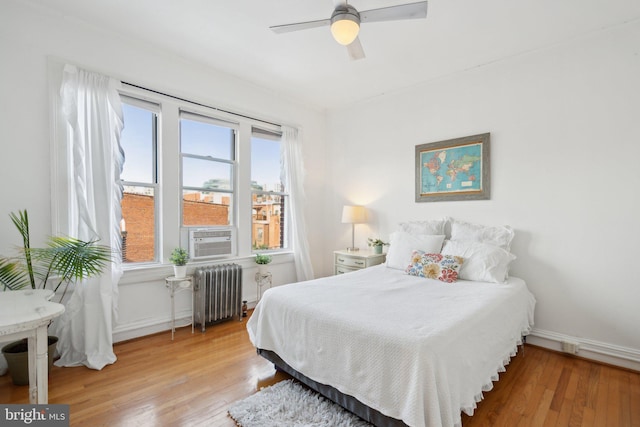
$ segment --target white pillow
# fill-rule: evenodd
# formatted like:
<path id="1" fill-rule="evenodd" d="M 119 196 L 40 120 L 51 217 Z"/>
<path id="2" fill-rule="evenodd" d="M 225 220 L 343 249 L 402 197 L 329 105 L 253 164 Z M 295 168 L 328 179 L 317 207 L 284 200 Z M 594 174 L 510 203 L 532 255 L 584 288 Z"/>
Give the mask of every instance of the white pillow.
<path id="1" fill-rule="evenodd" d="M 398 231 L 391 234 L 390 239 L 390 244 L 386 259 L 386 263 L 387 267 L 395 269 L 405 270 L 410 263 L 411 265 L 412 253 L 415 250 L 421 250 L 427 253 L 440 253 L 445 236 L 443 235 L 415 235 L 402 231 Z"/>
<path id="2" fill-rule="evenodd" d="M 445 243 L 441 253 L 445 255 L 459 256 L 464 258 L 464 262 L 459 272 L 459 279 L 487 282 L 502 283 L 508 278 L 509 265 L 517 257 L 504 249 L 485 243 L 469 241 L 458 241 L 450 240 Z"/>
<path id="3" fill-rule="evenodd" d="M 480 224 L 468 223 L 451 218 L 451 240 L 462 241 L 473 241 L 485 243 L 499 247 L 509 251 L 511 243 L 515 234 L 512 228 L 508 226 L 485 226 Z"/>
<path id="4" fill-rule="evenodd" d="M 445 229 L 446 219 L 441 219 L 437 220 L 413 221 L 403 222 L 399 223 L 400 230 L 411 234 L 430 235 L 445 235 Z"/>

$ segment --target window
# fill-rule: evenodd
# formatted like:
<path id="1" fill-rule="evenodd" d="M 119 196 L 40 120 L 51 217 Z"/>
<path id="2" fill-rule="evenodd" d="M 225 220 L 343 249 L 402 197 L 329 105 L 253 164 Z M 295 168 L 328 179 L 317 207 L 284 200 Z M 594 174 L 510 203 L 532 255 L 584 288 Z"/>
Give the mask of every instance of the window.
<path id="1" fill-rule="evenodd" d="M 125 127 L 120 137 L 125 159 L 121 180 L 124 188 L 121 226 L 123 246 L 123 260 L 128 268 L 148 267 L 140 264 L 166 263 L 169 255 L 175 247 L 189 248 L 189 228 L 234 228 L 234 256 L 246 257 L 257 250 L 275 252 L 290 248 L 288 232 L 289 222 L 285 220 L 289 207 L 290 198 L 281 181 L 281 138 L 279 126 L 135 87 L 124 87 L 121 92 Z M 246 161 L 240 162 L 239 152 Z"/>
<path id="2" fill-rule="evenodd" d="M 124 263 L 133 263 L 152 262 L 157 260 L 157 197 L 158 192 L 157 163 L 158 105 L 123 96 L 122 95 L 124 124 L 120 142 L 125 154 L 125 160 L 121 177 L 124 190 L 121 203 L 122 211 L 121 231 L 122 239 L 122 258 Z"/>
<path id="3" fill-rule="evenodd" d="M 281 180 L 281 148 L 280 135 L 272 132 L 254 128 L 252 132 L 251 147 L 251 176 L 252 198 L 252 250 L 275 250 L 288 248 L 285 223 L 285 208 L 288 202 L 288 196 Z"/>
<path id="4" fill-rule="evenodd" d="M 233 124 L 182 111 L 180 115 L 180 135 L 182 166 L 182 226 L 218 226 L 231 225 L 233 221 L 233 210 L 235 203 L 234 187 L 236 139 L 236 129 Z"/>

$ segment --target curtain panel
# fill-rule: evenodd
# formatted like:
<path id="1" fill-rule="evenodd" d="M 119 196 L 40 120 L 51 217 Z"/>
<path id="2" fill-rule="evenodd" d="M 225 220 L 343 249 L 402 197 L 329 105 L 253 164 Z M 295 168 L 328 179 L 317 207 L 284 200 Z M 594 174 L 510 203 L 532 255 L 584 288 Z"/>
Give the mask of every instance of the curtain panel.
<path id="1" fill-rule="evenodd" d="M 305 204 L 304 177 L 304 165 L 301 147 L 301 142 L 298 129 L 283 124 L 282 128 L 281 160 L 283 164 L 281 170 L 283 175 L 281 179 L 291 198 L 291 203 L 289 203 L 292 238 L 291 242 L 293 249 L 297 280 L 302 281 L 313 279 L 314 275 L 309 252 L 304 208 Z"/>
<path id="2" fill-rule="evenodd" d="M 115 79 L 67 65 L 64 69 L 61 91 L 62 111 L 67 124 L 67 148 L 71 158 L 68 173 L 70 232 L 71 236 L 87 241 L 97 239 L 100 243 L 111 247 L 115 254 L 119 253 L 121 244 L 119 225 L 121 214 L 122 189 L 120 179 L 124 157 L 119 141 L 123 125 L 122 107 L 117 89 L 120 83 Z M 84 365 L 93 369 L 100 369 L 116 361 L 113 345 L 112 331 L 117 318 L 118 283 L 122 274 L 121 259 L 114 255 L 113 261 L 101 276 L 86 280 L 76 285 L 73 293 L 66 305 L 66 312 L 52 324 L 51 332 L 59 337 L 58 348 L 61 358 L 56 362 L 56 366 L 75 366 Z"/>

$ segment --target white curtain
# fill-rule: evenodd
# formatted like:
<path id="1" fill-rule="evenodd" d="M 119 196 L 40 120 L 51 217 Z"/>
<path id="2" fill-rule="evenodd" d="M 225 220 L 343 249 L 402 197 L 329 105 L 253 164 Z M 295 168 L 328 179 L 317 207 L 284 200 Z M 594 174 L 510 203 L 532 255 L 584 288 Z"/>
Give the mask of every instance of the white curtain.
<path id="1" fill-rule="evenodd" d="M 283 176 L 281 178 L 286 190 L 290 194 L 289 214 L 292 236 L 291 242 L 293 247 L 297 280 L 301 281 L 313 279 L 313 270 L 309 253 L 304 210 L 305 203 L 304 180 L 304 166 L 298 129 L 287 126 L 282 126 L 282 147 L 281 160 L 283 164 L 281 168 Z"/>
<path id="2" fill-rule="evenodd" d="M 61 92 L 62 110 L 67 123 L 67 142 L 70 153 L 69 187 L 70 195 L 69 218 L 70 235 L 83 240 L 98 239 L 100 244 L 109 246 L 119 253 L 121 242 L 119 227 L 121 212 L 120 204 L 122 193 L 120 178 L 124 157 L 119 142 L 123 124 L 122 107 L 117 89 L 119 82 L 114 79 L 67 65 L 64 70 Z M 90 279 L 76 286 L 72 295 L 66 305 L 66 312 L 52 324 L 52 332 L 59 337 L 58 349 L 62 357 L 56 362 L 56 366 L 75 366 L 84 365 L 93 369 L 101 369 L 117 360 L 113 350 L 112 330 L 117 318 L 118 281 L 122 275 L 120 259 L 116 254 L 113 261 L 101 276 Z"/>

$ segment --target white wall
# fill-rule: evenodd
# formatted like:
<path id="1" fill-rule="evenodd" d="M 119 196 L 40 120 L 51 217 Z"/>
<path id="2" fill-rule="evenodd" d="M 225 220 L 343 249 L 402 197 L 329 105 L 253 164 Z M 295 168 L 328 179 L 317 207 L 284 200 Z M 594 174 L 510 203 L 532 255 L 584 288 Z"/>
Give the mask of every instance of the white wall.
<path id="1" fill-rule="evenodd" d="M 0 120 L 2 155 L 0 161 L 0 174 L 3 184 L 0 190 L 0 253 L 7 255 L 18 242 L 18 235 L 10 223 L 8 213 L 28 208 L 35 243 L 41 243 L 43 238 L 51 232 L 50 146 L 51 140 L 49 91 L 47 67 L 51 61 L 65 61 L 133 83 L 174 95 L 263 119 L 301 127 L 304 140 L 303 153 L 308 173 L 307 192 L 317 195 L 323 187 L 325 118 L 324 114 L 279 94 L 165 53 L 155 48 L 73 21 L 52 11 L 43 10 L 17 1 L 4 1 L 0 15 L 0 56 L 2 60 L 2 78 L 0 82 Z M 163 278 L 172 273 L 169 265 L 162 268 L 125 273 L 120 288 L 120 319 L 115 331 L 117 340 L 166 329 L 170 318 L 168 297 Z M 275 285 L 295 281 L 292 256 L 277 257 L 271 268 Z M 248 259 L 238 260 L 247 268 L 244 277 L 244 299 L 255 300 L 256 290 L 254 281 L 255 265 Z M 321 231 L 311 226 L 310 242 L 315 271 L 323 270 L 322 259 L 314 257 L 315 252 L 322 252 Z M 320 200 L 310 197 L 306 203 L 308 224 L 319 223 L 322 217 Z M 189 315 L 189 299 L 185 293 L 177 299 L 179 318 Z"/>
<path id="2" fill-rule="evenodd" d="M 350 241 L 350 226 L 339 224 L 341 207 L 345 202 L 366 204 L 374 216 L 370 224 L 357 226 L 356 233 L 359 246 L 365 246 L 367 237 L 387 238 L 400 220 L 415 220 L 448 216 L 489 225 L 509 224 L 517 230 L 513 248 L 518 257 L 511 274 L 524 278 L 537 299 L 535 336 L 529 340 L 559 350 L 559 340 L 575 340 L 582 345 L 581 355 L 624 365 L 632 358 L 631 367 L 640 368 L 640 309 L 640 274 L 636 267 L 640 234 L 640 174 L 637 161 L 640 157 L 640 49 L 640 23 L 634 22 L 532 53 L 493 63 L 328 114 L 329 159 L 327 177 L 334 177 L 326 194 L 327 227 L 326 247 L 346 247 Z M 486 132 L 491 132 L 491 201 L 414 203 L 414 150 L 416 145 Z M 330 253 L 326 253 L 326 264 L 329 269 Z"/>

